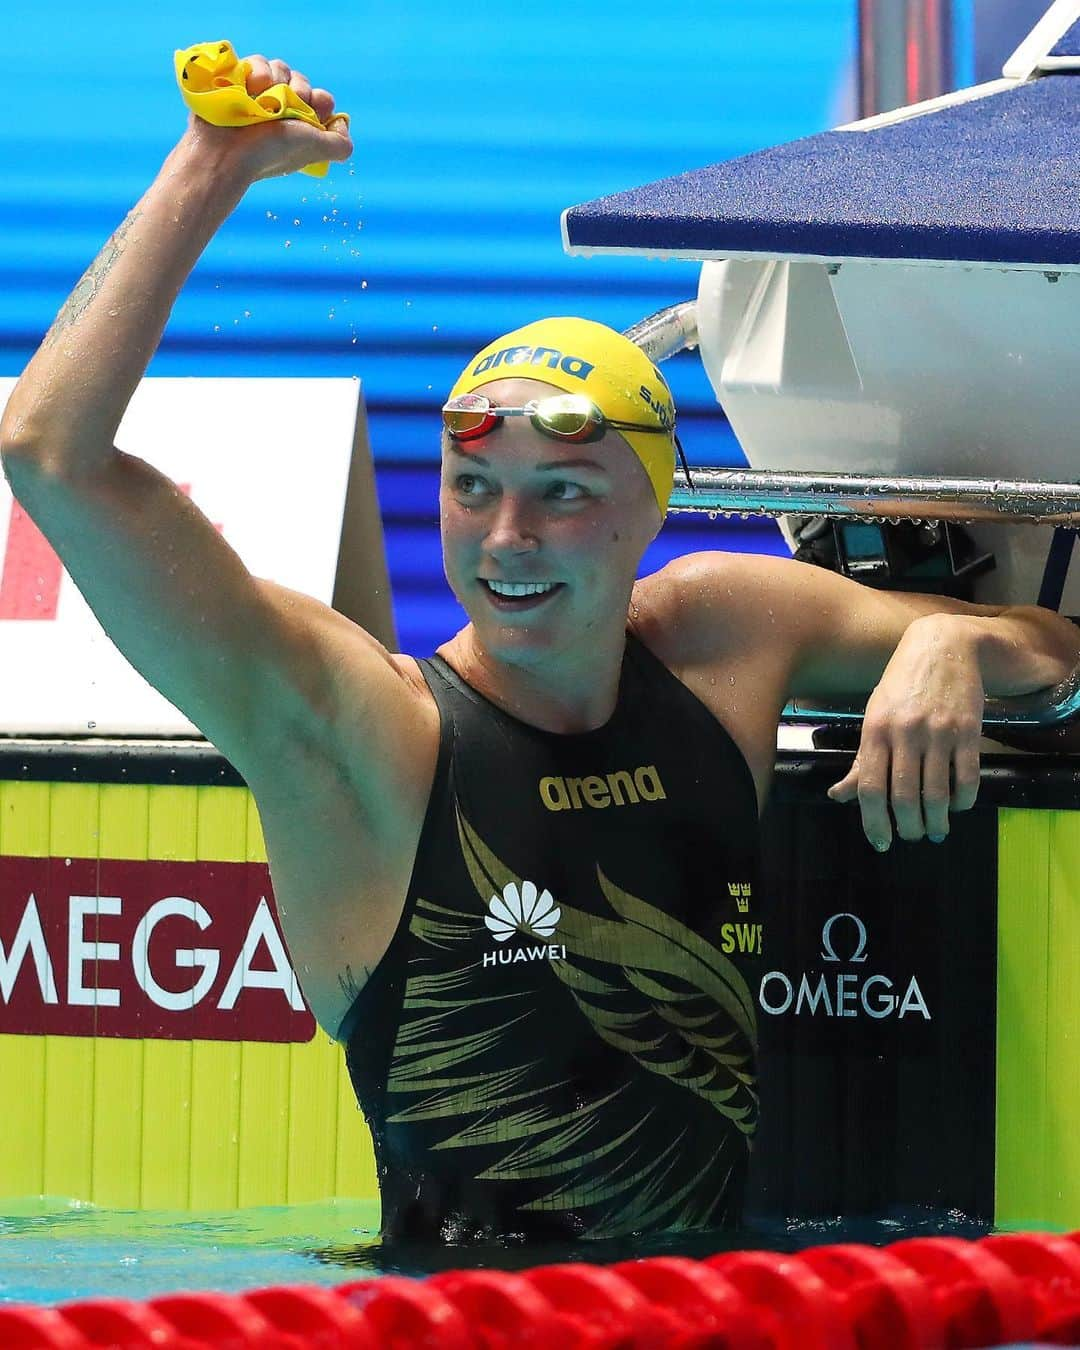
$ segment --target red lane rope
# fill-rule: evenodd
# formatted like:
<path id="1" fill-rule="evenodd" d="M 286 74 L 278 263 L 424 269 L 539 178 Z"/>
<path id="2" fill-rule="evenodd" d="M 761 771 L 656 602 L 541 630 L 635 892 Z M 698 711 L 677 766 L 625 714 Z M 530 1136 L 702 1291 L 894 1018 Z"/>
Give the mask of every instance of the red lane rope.
<path id="1" fill-rule="evenodd" d="M 521 1273 L 481 1270 L 447 1272 L 422 1279 L 385 1276 L 334 1286 L 279 1286 L 236 1294 L 176 1293 L 142 1302 L 110 1298 L 87 1299 L 56 1306 L 0 1305 L 0 1345 L 6 1350 L 207 1350 L 559 1350 L 969 1350 L 1033 1341 L 1060 1346 L 1080 1343 L 1080 1235 L 1028 1234 L 998 1234 L 973 1242 L 950 1238 L 911 1239 L 880 1248 L 847 1244 L 815 1248 L 793 1255 L 754 1251 L 725 1253 L 700 1261 L 677 1257 L 646 1258 L 603 1267 L 583 1262 L 538 1267 Z"/>

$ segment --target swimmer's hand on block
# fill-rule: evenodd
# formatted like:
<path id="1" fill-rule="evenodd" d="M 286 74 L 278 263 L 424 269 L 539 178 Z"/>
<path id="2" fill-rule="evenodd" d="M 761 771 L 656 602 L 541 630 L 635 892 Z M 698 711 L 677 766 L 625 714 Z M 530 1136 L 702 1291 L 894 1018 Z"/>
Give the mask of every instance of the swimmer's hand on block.
<path id="1" fill-rule="evenodd" d="M 306 77 L 289 69 L 284 63 L 254 56 L 240 60 L 229 41 L 199 44 L 175 52 L 174 62 L 177 82 L 186 105 L 199 118 L 216 127 L 237 128 L 284 120 L 299 121 L 322 135 L 324 152 L 328 133 L 349 148 L 333 143 L 326 159 L 300 166 L 269 167 L 259 177 L 293 171 L 294 167 L 312 176 L 325 176 L 330 159 L 345 159 L 351 151 L 348 114 L 333 111 L 333 97 L 324 89 L 312 89 Z M 309 142 L 315 138 L 295 136 L 296 140 Z"/>

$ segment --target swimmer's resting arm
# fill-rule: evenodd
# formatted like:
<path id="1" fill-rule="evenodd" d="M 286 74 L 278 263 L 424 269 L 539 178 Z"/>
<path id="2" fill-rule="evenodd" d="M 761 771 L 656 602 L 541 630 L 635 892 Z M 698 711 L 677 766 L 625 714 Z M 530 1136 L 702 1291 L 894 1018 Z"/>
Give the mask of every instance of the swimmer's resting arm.
<path id="1" fill-rule="evenodd" d="M 918 643 L 946 659 L 961 660 L 969 672 L 978 671 L 984 698 L 1017 696 L 1057 686 L 1080 661 L 1080 632 L 1068 619 L 1038 606 L 986 606 L 933 595 L 875 590 L 830 571 L 792 561 L 787 572 L 791 629 L 795 639 L 791 695 L 865 695 L 876 689 L 903 644 Z"/>
<path id="2" fill-rule="evenodd" d="M 891 846 L 893 827 L 901 839 L 943 841 L 949 830 L 949 813 L 972 808 L 980 785 L 980 747 L 985 700 L 1054 689 L 1080 664 L 1080 630 L 1066 618 L 1038 606 L 986 607 L 932 596 L 876 591 L 823 569 L 810 568 L 817 575 L 807 581 L 809 615 L 800 632 L 801 639 L 792 674 L 792 693 L 849 690 L 868 694 L 858 753 L 850 771 L 828 792 L 833 801 L 858 801 L 865 835 L 880 852 Z M 1080 723 L 1007 737 L 1027 749 L 1071 750 L 1080 748 Z"/>
<path id="3" fill-rule="evenodd" d="M 834 801 L 859 800 L 866 835 L 879 849 L 891 843 L 890 805 L 900 837 L 942 839 L 948 832 L 948 812 L 973 806 L 979 785 L 979 749 L 984 700 L 1054 688 L 1080 664 L 1080 630 L 1063 616 L 1035 606 L 998 607 L 969 604 L 944 597 L 874 590 L 827 570 L 787 559 L 698 553 L 680 561 L 683 593 L 707 600 L 704 608 L 695 603 L 705 641 L 733 619 L 739 636 L 765 668 L 776 671 L 778 703 L 793 697 L 868 697 L 858 756 L 850 773 L 829 791 Z M 1080 727 L 1073 725 L 1028 739 L 1031 748 L 1080 749 Z"/>

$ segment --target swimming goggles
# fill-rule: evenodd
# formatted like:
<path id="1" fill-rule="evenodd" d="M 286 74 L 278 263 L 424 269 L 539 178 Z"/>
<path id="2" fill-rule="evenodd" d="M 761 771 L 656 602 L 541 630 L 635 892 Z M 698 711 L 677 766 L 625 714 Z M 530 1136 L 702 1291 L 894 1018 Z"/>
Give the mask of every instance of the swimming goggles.
<path id="1" fill-rule="evenodd" d="M 556 395 L 531 401 L 520 407 L 495 405 L 485 395 L 465 394 L 446 402 L 442 410 L 444 427 L 454 441 L 468 441 L 485 436 L 503 417 L 526 416 L 537 431 L 555 440 L 581 443 L 600 439 L 608 428 L 670 435 L 674 438 L 673 430 L 654 424 L 642 424 L 611 419 L 587 397 L 572 394 Z"/>

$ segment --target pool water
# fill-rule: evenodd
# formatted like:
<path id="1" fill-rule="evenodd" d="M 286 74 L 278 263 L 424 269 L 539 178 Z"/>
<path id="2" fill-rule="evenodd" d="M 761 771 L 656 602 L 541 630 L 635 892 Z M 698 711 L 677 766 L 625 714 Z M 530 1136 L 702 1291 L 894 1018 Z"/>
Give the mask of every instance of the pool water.
<path id="1" fill-rule="evenodd" d="M 959 1213 L 919 1212 L 861 1220 L 822 1220 L 752 1225 L 736 1231 L 686 1233 L 655 1238 L 567 1244 L 461 1245 L 391 1247 L 378 1239 L 379 1208 L 376 1201 L 338 1202 L 195 1213 L 104 1210 L 85 1204 L 35 1198 L 24 1202 L 0 1201 L 0 1302 L 50 1303 L 95 1296 L 141 1299 L 180 1289 L 234 1291 L 274 1284 L 309 1282 L 328 1285 L 379 1273 L 427 1274 L 435 1270 L 487 1266 L 511 1270 L 573 1258 L 605 1263 L 637 1256 L 672 1254 L 701 1257 L 726 1249 L 751 1248 L 793 1251 L 804 1247 L 848 1241 L 884 1244 L 910 1236 L 951 1235 L 977 1239 L 989 1230 Z"/>
<path id="2" fill-rule="evenodd" d="M 319 1261 L 310 1254 L 336 1243 L 351 1243 L 358 1249 L 377 1240 L 379 1213 L 377 1202 L 333 1203 L 201 1213 L 103 1211 L 91 1205 L 33 1200 L 22 1202 L 0 1201 L 0 1302 L 53 1302 L 96 1295 L 138 1299 L 181 1289 L 238 1290 L 272 1284 L 306 1282 L 341 1283 L 343 1272 Z"/>

